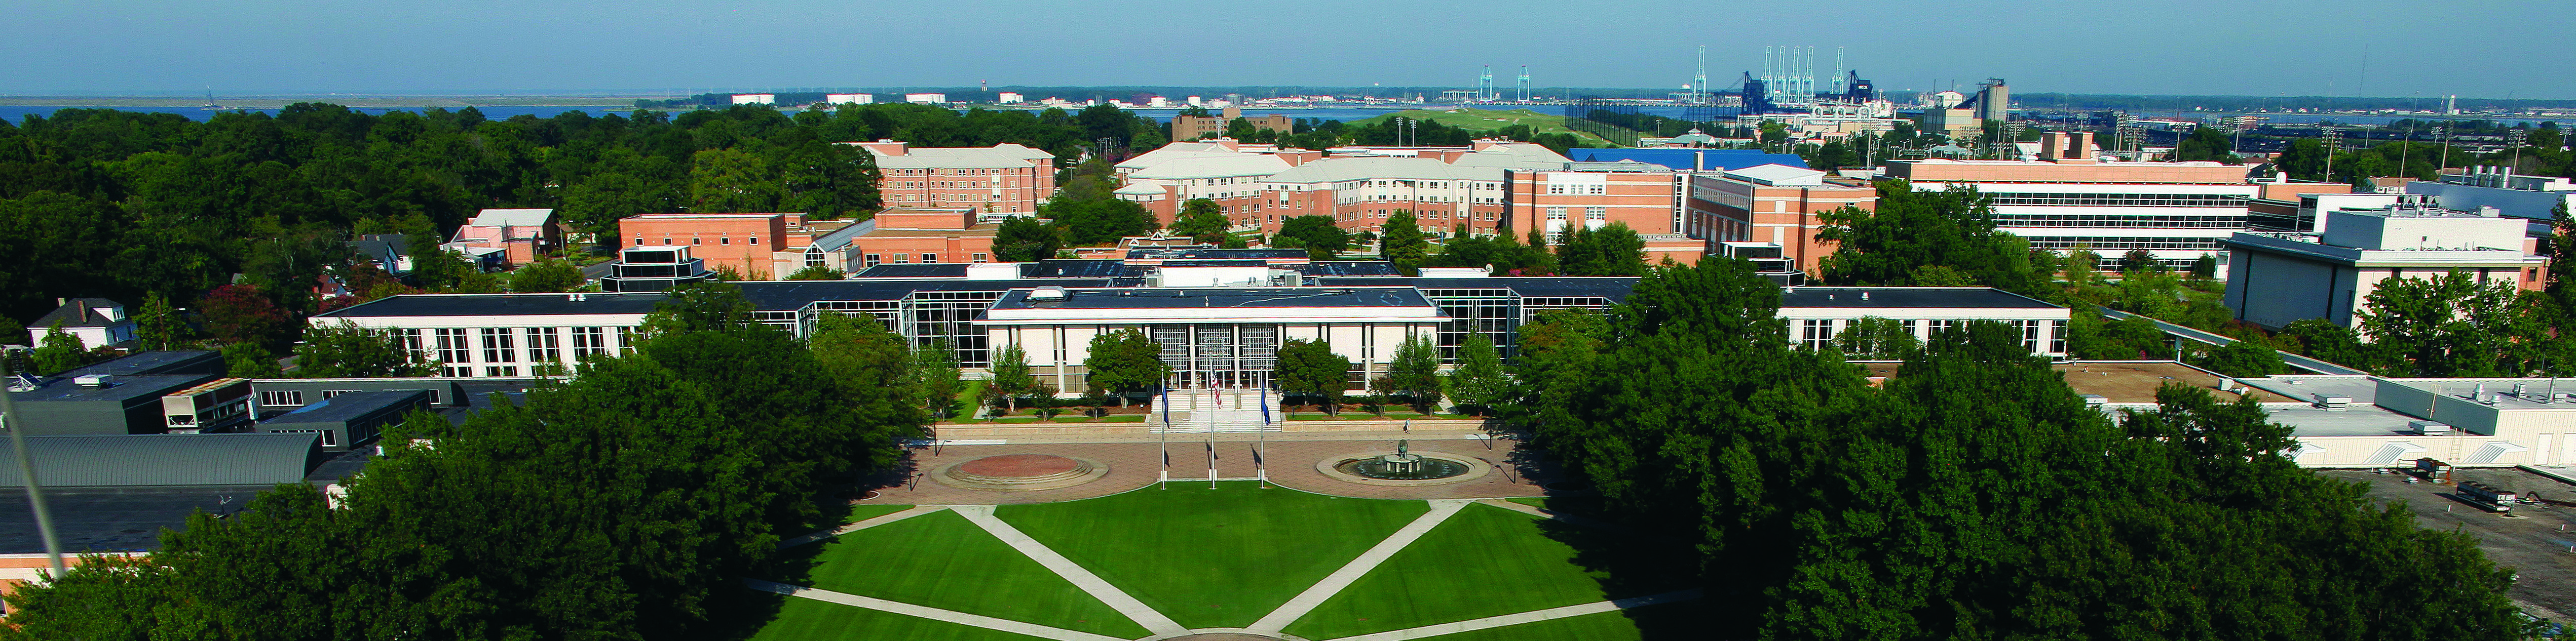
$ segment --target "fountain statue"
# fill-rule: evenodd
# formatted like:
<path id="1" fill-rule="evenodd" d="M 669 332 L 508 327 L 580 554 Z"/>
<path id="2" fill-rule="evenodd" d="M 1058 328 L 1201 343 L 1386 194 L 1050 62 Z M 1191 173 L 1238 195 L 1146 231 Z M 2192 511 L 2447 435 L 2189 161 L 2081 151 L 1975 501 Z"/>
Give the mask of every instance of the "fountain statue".
<path id="1" fill-rule="evenodd" d="M 1366 458 L 1348 460 L 1340 464 L 1342 471 L 1364 477 L 1393 480 L 1417 480 L 1445 478 L 1466 472 L 1467 466 L 1455 462 L 1409 453 L 1409 440 L 1400 440 L 1395 453 Z"/>

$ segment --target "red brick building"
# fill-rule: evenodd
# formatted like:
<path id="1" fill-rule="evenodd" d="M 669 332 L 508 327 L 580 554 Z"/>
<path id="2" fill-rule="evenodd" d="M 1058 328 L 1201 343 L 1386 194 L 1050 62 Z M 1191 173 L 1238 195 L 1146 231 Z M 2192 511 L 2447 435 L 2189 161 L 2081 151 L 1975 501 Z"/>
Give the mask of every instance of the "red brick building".
<path id="1" fill-rule="evenodd" d="M 968 208 L 987 213 L 1034 215 L 1039 205 L 1051 197 L 1055 189 L 1055 158 L 1046 152 L 1016 144 L 1000 144 L 989 147 L 955 148 L 912 148 L 902 141 L 851 142 L 872 152 L 880 172 L 879 189 L 884 207 L 929 208 Z"/>

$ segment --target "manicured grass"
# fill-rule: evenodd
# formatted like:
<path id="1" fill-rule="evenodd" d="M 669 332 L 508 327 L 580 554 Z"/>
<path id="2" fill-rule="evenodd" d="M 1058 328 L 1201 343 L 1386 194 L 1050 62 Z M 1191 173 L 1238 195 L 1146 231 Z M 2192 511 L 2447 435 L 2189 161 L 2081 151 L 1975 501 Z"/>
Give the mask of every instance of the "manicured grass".
<path id="1" fill-rule="evenodd" d="M 1001 506 L 997 516 L 1183 625 L 1191 628 L 1247 626 L 1428 510 L 1426 502 L 1330 497 L 1277 488 L 1262 489 L 1252 482 L 1225 482 L 1210 490 L 1205 484 L 1170 484 L 1167 489 L 1148 488 L 1103 498 L 1064 503 Z"/>
<path id="2" fill-rule="evenodd" d="M 1039 418 L 1032 416 L 1019 416 L 993 419 L 989 422 L 1006 424 L 1019 423 L 1033 423 L 1038 422 Z"/>
<path id="3" fill-rule="evenodd" d="M 855 504 L 847 506 L 847 510 L 837 520 L 839 524 L 849 524 L 910 509 L 913 506 L 905 505 Z"/>
<path id="4" fill-rule="evenodd" d="M 1356 125 L 1370 125 L 1399 116 L 1429 121 L 1479 131 L 1494 131 L 1513 125 L 1528 125 L 1534 134 L 1557 133 L 1570 133 L 1584 141 L 1609 146 L 1606 142 L 1592 134 L 1574 131 L 1565 126 L 1565 116 L 1558 114 L 1544 114 L 1526 108 L 1506 110 L 1464 108 L 1452 110 L 1407 110 L 1379 116 L 1352 123 Z"/>
<path id="5" fill-rule="evenodd" d="M 1434 637 L 1438 641 L 1629 641 L 1642 639 L 1643 635 L 1636 624 L 1623 613 L 1615 611 L 1589 614 L 1533 623 L 1514 625 Z M 1652 607 L 1692 607 L 1691 603 L 1657 605 Z"/>
<path id="6" fill-rule="evenodd" d="M 827 543 L 810 574 L 809 585 L 816 588 L 1124 638 L 1144 637 L 1149 632 L 954 512 L 942 511 L 855 532 Z M 868 629 L 865 638 L 934 638 L 901 636 Z"/>
<path id="7" fill-rule="evenodd" d="M 1610 536 L 1491 506 L 1471 505 L 1284 631 L 1309 639 L 1328 639 L 1628 597 L 1681 588 L 1680 584 L 1605 587 L 1608 568 L 1586 566 L 1606 559 L 1577 559 L 1577 548 L 1558 538 L 1574 540 Z M 1611 550 L 1609 544 L 1583 547 Z"/>
<path id="8" fill-rule="evenodd" d="M 937 639 L 947 641 L 1033 641 L 1039 638 L 935 620 L 915 617 L 796 597 L 787 597 L 775 618 L 751 637 L 751 641 L 842 641 L 852 639 Z"/>
<path id="9" fill-rule="evenodd" d="M 1102 418 L 1099 422 L 1110 423 L 1139 423 L 1146 422 L 1147 417 L 1143 415 L 1115 415 Z"/>
<path id="10" fill-rule="evenodd" d="M 1548 499 L 1545 497 L 1519 497 L 1506 499 L 1509 501 L 1543 509 L 1548 509 Z"/>

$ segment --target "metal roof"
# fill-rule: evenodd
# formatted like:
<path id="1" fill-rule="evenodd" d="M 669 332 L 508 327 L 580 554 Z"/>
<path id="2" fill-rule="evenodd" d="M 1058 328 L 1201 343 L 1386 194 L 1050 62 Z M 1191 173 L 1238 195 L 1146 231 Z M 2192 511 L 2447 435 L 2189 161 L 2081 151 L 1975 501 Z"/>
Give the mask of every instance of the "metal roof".
<path id="1" fill-rule="evenodd" d="M 511 226 L 541 226 L 553 221 L 555 210 L 542 208 L 521 208 L 519 209 L 483 209 L 468 224 L 469 226 L 486 227 Z"/>
<path id="2" fill-rule="evenodd" d="M 968 264 L 961 263 L 906 264 L 882 263 L 873 267 L 869 267 L 852 276 L 854 278 L 961 278 L 967 275 Z"/>
<path id="3" fill-rule="evenodd" d="M 1592 162 L 1627 160 L 1661 165 L 1675 170 L 1724 171 L 1768 164 L 1805 168 L 1806 164 L 1802 158 L 1793 154 L 1775 154 L 1752 150 L 1669 148 L 1621 149 L 1577 148 L 1569 150 L 1566 155 L 1575 161 Z"/>
<path id="4" fill-rule="evenodd" d="M 196 369 L 208 374 L 221 372 L 223 368 L 220 352 L 211 351 L 174 350 L 170 351 L 146 351 L 75 369 L 54 375 L 61 378 L 100 374 L 124 376 L 157 375 Z"/>
<path id="5" fill-rule="evenodd" d="M 48 379 L 34 390 L 18 392 L 14 398 L 19 402 L 123 402 L 138 398 L 158 398 L 179 390 L 187 389 L 213 377 L 204 375 L 149 375 L 145 376 L 115 376 L 107 387 L 90 387 L 81 385 L 71 378 Z"/>
<path id="6" fill-rule="evenodd" d="M 323 460 L 315 434 L 236 434 L 174 435 L 24 436 L 37 477 L 47 486 L 74 487 L 206 485 L 261 485 L 298 482 Z M 23 487 L 24 483 L 16 466 L 0 466 L 0 486 Z"/>
<path id="7" fill-rule="evenodd" d="M 1989 287 L 1793 287 L 1782 290 L 1781 308 L 1890 308 L 2025 309 L 2056 308 L 2060 306 L 2024 296 Z"/>
<path id="8" fill-rule="evenodd" d="M 361 419 L 389 408 L 426 405 L 429 394 L 426 390 L 407 390 L 403 391 L 362 391 L 345 393 L 307 405 L 263 422 L 262 426 L 277 425 L 327 423 L 341 423 Z"/>
<path id="9" fill-rule="evenodd" d="M 1030 301 L 1027 290 L 1012 291 L 993 304 L 992 309 L 1135 309 L 1206 308 L 1427 307 L 1432 304 L 1417 290 L 1406 287 L 1277 287 L 1273 288 L 1169 288 L 1069 289 L 1065 298 L 1056 300 Z"/>
<path id="10" fill-rule="evenodd" d="M 873 154 L 876 165 L 879 169 L 1021 167 L 1033 165 L 1035 160 L 1053 160 L 1055 155 L 1018 144 L 1005 143 L 987 147 L 935 148 L 907 148 L 903 155 L 889 155 L 872 148 L 867 149 Z"/>

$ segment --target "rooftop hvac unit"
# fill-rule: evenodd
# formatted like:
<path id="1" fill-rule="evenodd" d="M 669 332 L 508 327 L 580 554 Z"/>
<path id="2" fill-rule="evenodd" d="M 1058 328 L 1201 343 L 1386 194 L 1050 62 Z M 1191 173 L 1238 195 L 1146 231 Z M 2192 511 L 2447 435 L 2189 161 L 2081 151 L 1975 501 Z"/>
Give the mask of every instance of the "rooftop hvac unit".
<path id="1" fill-rule="evenodd" d="M 2443 423 L 2431 421 L 2410 421 L 2408 425 L 2409 430 L 2424 435 L 2446 435 L 2450 433 L 2452 427 Z"/>
<path id="2" fill-rule="evenodd" d="M 75 382 L 82 387 L 103 388 L 113 385 L 113 375 L 83 375 L 75 377 Z"/>
<path id="3" fill-rule="evenodd" d="M 2347 409 L 2352 400 L 2350 396 L 2342 396 L 2319 393 L 2312 395 L 2313 403 L 2318 407 L 2329 410 L 2340 410 Z"/>
<path id="4" fill-rule="evenodd" d="M 1068 298 L 1068 291 L 1060 287 L 1040 287 L 1031 291 L 1027 298 L 1031 301 L 1060 301 Z"/>
<path id="5" fill-rule="evenodd" d="M 2094 394 L 2086 394 L 2081 396 L 2085 404 L 2089 408 L 2098 409 L 2106 406 L 2109 399 L 2106 396 Z"/>

